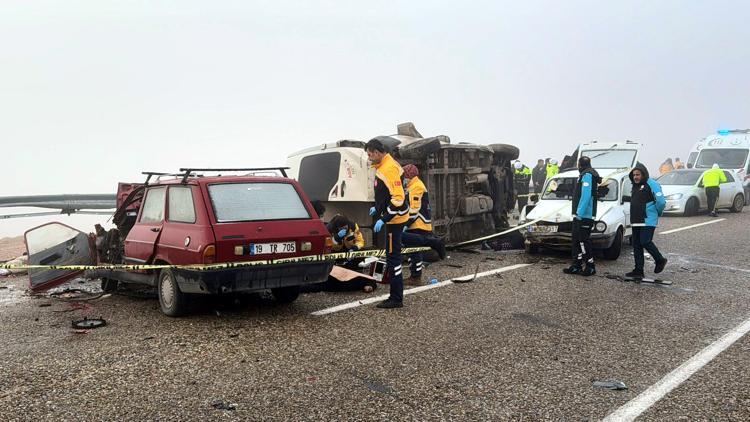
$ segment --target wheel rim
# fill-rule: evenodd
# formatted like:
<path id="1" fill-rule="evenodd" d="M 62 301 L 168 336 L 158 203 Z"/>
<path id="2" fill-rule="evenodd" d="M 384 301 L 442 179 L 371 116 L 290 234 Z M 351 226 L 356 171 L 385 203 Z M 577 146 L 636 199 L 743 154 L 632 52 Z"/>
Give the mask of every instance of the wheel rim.
<path id="1" fill-rule="evenodd" d="M 742 206 L 744 206 L 744 200 L 742 197 L 738 196 L 735 198 L 735 202 L 734 205 L 735 209 L 741 209 Z"/>
<path id="2" fill-rule="evenodd" d="M 163 303 L 166 308 L 171 308 L 174 302 L 174 283 L 170 275 L 165 275 L 162 280 L 160 291 L 160 295 Z"/>

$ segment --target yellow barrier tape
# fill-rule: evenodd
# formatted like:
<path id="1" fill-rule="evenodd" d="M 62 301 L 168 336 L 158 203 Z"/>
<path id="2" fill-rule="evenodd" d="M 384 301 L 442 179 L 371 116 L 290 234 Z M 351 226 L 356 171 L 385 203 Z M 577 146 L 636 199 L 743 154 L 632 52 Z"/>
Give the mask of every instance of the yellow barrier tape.
<path id="1" fill-rule="evenodd" d="M 199 271 L 206 271 L 269 265 L 279 265 L 302 262 L 320 262 L 359 258 L 376 257 L 386 257 L 386 250 L 367 250 L 363 251 L 344 252 L 265 260 L 238 262 L 207 264 L 179 265 L 135 264 L 71 265 L 18 265 L 0 264 L 0 269 L 27 269 L 72 270 L 76 271 L 101 269 L 134 271 L 168 269 L 179 269 Z M 401 254 L 407 254 L 428 251 L 429 247 L 402 248 Z"/>

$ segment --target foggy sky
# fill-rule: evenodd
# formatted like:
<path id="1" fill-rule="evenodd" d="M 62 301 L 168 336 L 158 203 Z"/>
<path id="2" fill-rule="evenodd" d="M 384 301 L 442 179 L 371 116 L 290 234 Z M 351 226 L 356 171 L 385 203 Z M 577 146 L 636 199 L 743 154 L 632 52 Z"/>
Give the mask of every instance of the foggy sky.
<path id="1" fill-rule="evenodd" d="M 380 134 L 392 134 L 398 122 L 413 121 L 424 136 L 446 134 L 455 142 L 511 143 L 521 147 L 521 159 L 531 166 L 537 157 L 563 158 L 578 142 L 635 140 L 645 144 L 642 159 L 653 171 L 666 156 L 684 158 L 694 142 L 720 128 L 750 128 L 750 24 L 750 2 L 742 1 L 476 1 L 472 2 L 194 1 L 115 2 L 97 1 L 5 1 L 0 4 L 0 134 L 4 151 L 2 195 L 114 192 L 117 181 L 141 181 L 141 170 L 173 171 L 183 166 L 281 166 L 291 151 L 344 138 L 365 140 Z M 0 236 L 15 235 L 49 217 L 0 221 Z M 89 231 L 96 217 L 67 217 L 60 219 Z"/>

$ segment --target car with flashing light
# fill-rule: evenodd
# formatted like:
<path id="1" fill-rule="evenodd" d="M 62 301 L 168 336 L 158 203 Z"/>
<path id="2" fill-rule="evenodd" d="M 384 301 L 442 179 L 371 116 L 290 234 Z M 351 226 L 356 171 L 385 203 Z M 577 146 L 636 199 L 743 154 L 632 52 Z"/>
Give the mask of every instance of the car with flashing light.
<path id="1" fill-rule="evenodd" d="M 604 258 L 614 260 L 620 256 L 623 244 L 631 236 L 630 213 L 629 205 L 632 183 L 629 178 L 629 171 L 637 162 L 641 147 L 638 143 L 628 141 L 615 143 L 604 143 L 594 142 L 580 145 L 573 157 L 586 156 L 591 159 L 592 165 L 603 179 L 598 187 L 598 210 L 591 236 L 593 247 L 603 253 Z M 579 174 L 578 170 L 568 170 L 547 180 L 541 194 L 531 199 L 538 201 L 533 205 L 527 205 L 521 212 L 519 224 L 533 223 L 522 229 L 526 253 L 537 254 L 543 248 L 558 250 L 570 250 L 572 241 L 572 201 Z"/>
<path id="2" fill-rule="evenodd" d="M 704 187 L 702 181 L 705 170 L 693 168 L 674 170 L 661 176 L 656 179 L 660 184 L 666 199 L 665 214 L 691 216 L 707 209 L 708 205 Z M 717 203 L 717 209 L 726 209 L 732 212 L 741 212 L 745 204 L 746 198 L 740 176 L 736 171 L 723 170 L 727 180 L 720 185 L 720 193 Z"/>
<path id="3" fill-rule="evenodd" d="M 90 269 L 83 275 L 88 278 L 101 278 L 103 291 L 117 290 L 118 283 L 150 285 L 156 288 L 162 313 L 171 316 L 183 315 L 189 310 L 191 299 L 203 295 L 224 295 L 270 290 L 277 302 L 288 303 L 297 299 L 301 286 L 326 281 L 334 262 L 316 258 L 331 251 L 332 240 L 299 183 L 286 177 L 285 168 L 265 169 L 182 169 L 176 174 L 148 172 L 146 182 L 139 184 L 120 184 L 117 199 L 118 208 L 113 217 L 116 227 L 109 230 L 96 226 L 96 233 L 86 234 L 60 223 L 49 223 L 26 232 L 25 237 L 30 264 L 53 265 L 134 264 L 132 269 Z M 30 286 L 34 292 L 48 289 L 79 275 L 82 271 L 51 269 L 31 269 Z M 172 268 L 150 269 L 150 264 L 177 266 Z M 278 265 L 268 261 L 295 258 Z M 243 173 L 239 175 L 226 175 L 232 172 Z"/>
<path id="4" fill-rule="evenodd" d="M 750 205 L 750 129 L 722 129 L 705 137 L 696 143 L 690 152 L 688 163 L 688 168 L 708 169 L 717 163 L 721 169 L 735 172 L 736 176 L 741 182 L 743 186 L 743 195 L 745 199 L 745 205 Z"/>

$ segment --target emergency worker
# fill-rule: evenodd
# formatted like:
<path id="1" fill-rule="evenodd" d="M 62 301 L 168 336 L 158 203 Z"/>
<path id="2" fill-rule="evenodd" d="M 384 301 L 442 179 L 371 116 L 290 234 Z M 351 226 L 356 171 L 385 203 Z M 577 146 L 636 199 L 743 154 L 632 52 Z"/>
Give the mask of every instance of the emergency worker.
<path id="1" fill-rule="evenodd" d="M 531 170 L 519 161 L 514 162 L 514 183 L 517 196 L 519 214 L 523 208 L 528 202 L 529 193 L 532 174 Z"/>
<path id="2" fill-rule="evenodd" d="M 380 140 L 374 138 L 366 144 L 365 149 L 372 166 L 376 170 L 375 187 L 375 206 L 370 209 L 370 215 L 377 218 L 373 231 L 377 233 L 386 228 L 386 240 L 385 244 L 387 269 L 390 282 L 390 294 L 388 299 L 378 304 L 377 308 L 401 308 L 403 304 L 403 288 L 402 259 L 401 252 L 403 227 L 409 218 L 409 203 L 406 198 L 402 179 L 403 171 L 400 165 L 391 155 Z"/>
<path id="3" fill-rule="evenodd" d="M 444 242 L 432 235 L 431 211 L 429 197 L 426 187 L 419 177 L 418 168 L 411 163 L 403 167 L 404 177 L 407 187 L 406 191 L 409 197 L 409 219 L 404 229 L 402 240 L 403 245 L 409 247 L 430 247 L 436 251 L 442 260 L 446 258 L 446 252 Z M 422 284 L 421 278 L 424 267 L 423 262 L 423 253 L 419 252 L 411 254 L 410 277 L 405 283 L 411 285 L 418 285 Z"/>
<path id="4" fill-rule="evenodd" d="M 333 252 L 340 252 L 342 251 L 349 252 L 361 250 L 365 245 L 364 238 L 360 230 L 358 225 L 345 216 L 336 214 L 327 225 L 328 232 L 331 234 L 334 242 L 332 249 Z"/>
<path id="5" fill-rule="evenodd" d="M 716 206 L 720 193 L 720 184 L 728 182 L 726 176 L 718 164 L 714 163 L 711 169 L 703 173 L 703 186 L 704 184 L 708 205 L 708 209 L 712 217 L 717 217 Z"/>
<path id="6" fill-rule="evenodd" d="M 602 180 L 598 173 L 591 166 L 591 161 L 589 157 L 583 155 L 578 161 L 579 175 L 573 196 L 572 205 L 573 222 L 572 235 L 572 252 L 574 263 L 562 271 L 567 274 L 577 274 L 585 276 L 590 276 L 596 274 L 592 244 L 590 237 L 597 211 L 598 195 L 598 186 Z"/>
<path id="7" fill-rule="evenodd" d="M 658 182 L 649 178 L 649 172 L 642 163 L 637 163 L 629 175 L 632 185 L 630 205 L 630 217 L 632 228 L 632 238 L 635 267 L 633 271 L 624 275 L 629 278 L 640 279 L 644 278 L 644 248 L 655 259 L 655 273 L 660 273 L 667 264 L 667 260 L 660 252 L 653 242 L 653 235 L 658 224 L 658 220 L 666 205 L 666 200 Z"/>
<path id="8" fill-rule="evenodd" d="M 559 173 L 559 168 L 557 160 L 551 159 L 547 165 L 546 170 L 546 178 L 549 179 L 551 178 Z"/>
<path id="9" fill-rule="evenodd" d="M 546 180 L 546 166 L 544 160 L 539 159 L 536 166 L 532 169 L 532 180 L 534 187 L 534 192 L 538 194 L 542 192 L 544 184 Z"/>

